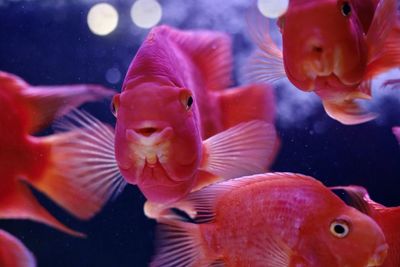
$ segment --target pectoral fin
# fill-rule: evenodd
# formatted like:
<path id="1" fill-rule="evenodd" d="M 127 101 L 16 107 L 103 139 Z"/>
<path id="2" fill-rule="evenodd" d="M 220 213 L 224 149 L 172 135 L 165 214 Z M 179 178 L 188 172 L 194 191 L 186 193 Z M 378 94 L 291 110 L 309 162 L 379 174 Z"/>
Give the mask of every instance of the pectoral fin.
<path id="1" fill-rule="evenodd" d="M 378 115 L 374 113 L 367 112 L 354 100 L 346 100 L 341 102 L 337 102 L 323 101 L 323 105 L 327 114 L 332 118 L 346 125 L 352 125 L 359 124 L 370 121 L 376 118 Z"/>

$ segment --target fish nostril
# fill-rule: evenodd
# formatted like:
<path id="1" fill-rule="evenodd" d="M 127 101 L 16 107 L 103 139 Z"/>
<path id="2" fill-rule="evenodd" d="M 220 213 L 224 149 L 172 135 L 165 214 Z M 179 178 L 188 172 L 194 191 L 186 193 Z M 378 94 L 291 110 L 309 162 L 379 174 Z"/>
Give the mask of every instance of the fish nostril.
<path id="1" fill-rule="evenodd" d="M 312 51 L 319 54 L 323 52 L 323 48 L 320 46 L 314 46 L 316 45 L 312 46 Z"/>
<path id="2" fill-rule="evenodd" d="M 145 128 L 135 129 L 135 133 L 136 132 L 139 134 L 147 137 L 152 135 L 153 134 L 157 132 L 160 132 L 160 130 L 156 128 L 152 127 L 147 127 Z"/>

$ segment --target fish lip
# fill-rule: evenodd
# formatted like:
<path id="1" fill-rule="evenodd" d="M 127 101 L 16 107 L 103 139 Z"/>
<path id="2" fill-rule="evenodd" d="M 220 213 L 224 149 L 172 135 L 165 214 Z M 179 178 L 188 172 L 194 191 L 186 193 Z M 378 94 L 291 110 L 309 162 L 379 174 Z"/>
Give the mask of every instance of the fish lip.
<path id="1" fill-rule="evenodd" d="M 157 145 L 173 137 L 173 131 L 172 127 L 168 126 L 163 127 L 158 124 L 152 124 L 146 123 L 148 124 L 142 124 L 141 123 L 142 127 L 131 127 L 125 130 L 125 135 L 126 139 L 130 142 L 137 143 L 147 146 L 150 146 Z M 162 129 L 159 131 L 155 131 L 155 132 L 148 136 L 141 134 L 140 135 L 140 130 L 145 128 L 147 128 Z"/>
<path id="2" fill-rule="evenodd" d="M 375 251 L 374 255 L 370 258 L 368 262 L 367 267 L 372 267 L 379 266 L 383 264 L 386 258 L 388 251 L 389 246 L 385 243 L 386 244 L 381 244 Z"/>

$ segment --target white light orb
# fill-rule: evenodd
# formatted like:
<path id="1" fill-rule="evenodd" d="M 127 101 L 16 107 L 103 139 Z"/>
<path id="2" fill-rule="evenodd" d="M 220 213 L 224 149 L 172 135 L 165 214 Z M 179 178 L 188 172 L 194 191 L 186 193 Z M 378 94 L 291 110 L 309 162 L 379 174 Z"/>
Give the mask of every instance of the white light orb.
<path id="1" fill-rule="evenodd" d="M 94 34 L 104 36 L 109 34 L 114 31 L 117 26 L 118 22 L 118 13 L 116 9 L 112 5 L 105 3 L 100 3 L 93 6 L 89 11 L 87 17 L 87 21 L 89 28 Z"/>
<path id="2" fill-rule="evenodd" d="M 257 6 L 262 15 L 268 18 L 274 19 L 279 17 L 285 13 L 287 9 L 289 4 L 289 0 L 257 0 Z"/>
<path id="3" fill-rule="evenodd" d="M 105 75 L 107 82 L 109 82 L 111 84 L 117 84 L 121 79 L 122 75 L 118 68 L 113 67 L 113 68 L 108 69 Z"/>
<path id="4" fill-rule="evenodd" d="M 150 28 L 158 24 L 161 19 L 162 15 L 162 8 L 160 4 L 155 0 L 137 0 L 132 6 L 130 14 L 131 14 L 131 18 L 135 25 L 141 28 Z"/>

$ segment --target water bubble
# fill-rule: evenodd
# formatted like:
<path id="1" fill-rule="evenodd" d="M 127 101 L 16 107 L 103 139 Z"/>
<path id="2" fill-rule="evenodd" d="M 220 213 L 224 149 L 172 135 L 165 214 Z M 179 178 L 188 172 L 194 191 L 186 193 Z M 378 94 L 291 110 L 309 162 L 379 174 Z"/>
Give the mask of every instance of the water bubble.
<path id="1" fill-rule="evenodd" d="M 289 4 L 289 0 L 257 0 L 257 6 L 259 10 L 265 17 L 272 18 L 277 18 L 284 14 L 285 13 L 287 9 Z"/>

